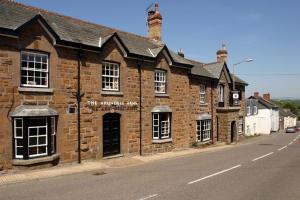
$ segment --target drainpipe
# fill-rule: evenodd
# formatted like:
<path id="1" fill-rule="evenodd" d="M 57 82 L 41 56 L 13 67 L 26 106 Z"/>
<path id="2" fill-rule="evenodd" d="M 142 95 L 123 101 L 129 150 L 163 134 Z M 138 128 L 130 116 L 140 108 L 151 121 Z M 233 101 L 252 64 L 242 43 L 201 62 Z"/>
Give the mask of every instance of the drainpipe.
<path id="1" fill-rule="evenodd" d="M 139 126 L 140 130 L 140 142 L 139 142 L 140 144 L 139 153 L 141 157 L 143 155 L 142 148 L 142 78 L 141 69 L 143 61 L 142 59 L 142 62 L 137 62 L 138 67 L 139 79 L 139 114 L 140 128 Z"/>
<path id="2" fill-rule="evenodd" d="M 82 53 L 82 49 L 81 44 L 77 54 L 77 63 L 78 61 L 77 70 L 77 91 L 76 95 L 77 101 L 77 123 L 78 141 L 78 162 L 80 165 L 81 161 L 81 140 L 80 131 L 81 127 L 80 116 L 80 107 L 81 99 L 83 95 L 82 96 L 80 88 L 81 70 L 80 72 L 81 65 Z"/>
<path id="3" fill-rule="evenodd" d="M 214 103 L 213 94 L 213 81 L 211 81 L 211 104 L 212 118 L 211 122 L 212 124 L 211 128 L 212 130 L 211 129 L 212 135 L 212 140 L 214 143 L 214 110 L 213 101 Z"/>

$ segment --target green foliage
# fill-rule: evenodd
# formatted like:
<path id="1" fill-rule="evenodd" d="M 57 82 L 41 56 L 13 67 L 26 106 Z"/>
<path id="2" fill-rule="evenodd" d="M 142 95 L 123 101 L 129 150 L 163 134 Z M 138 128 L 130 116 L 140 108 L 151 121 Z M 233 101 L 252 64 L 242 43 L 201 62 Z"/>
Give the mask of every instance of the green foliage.
<path id="1" fill-rule="evenodd" d="M 275 104 L 281 108 L 290 109 L 292 113 L 293 112 L 296 116 L 297 114 L 298 119 L 300 119 L 300 100 L 272 100 Z"/>

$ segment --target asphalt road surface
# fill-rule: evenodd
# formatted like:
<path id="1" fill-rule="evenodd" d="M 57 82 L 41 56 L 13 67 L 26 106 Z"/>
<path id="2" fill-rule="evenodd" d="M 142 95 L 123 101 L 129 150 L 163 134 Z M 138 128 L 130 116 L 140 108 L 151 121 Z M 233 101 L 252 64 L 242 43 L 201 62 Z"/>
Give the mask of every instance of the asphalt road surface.
<path id="1" fill-rule="evenodd" d="M 0 200 L 117 200 L 202 200 L 202 199 L 213 200 L 300 200 L 300 135 L 299 134 L 273 134 L 269 136 L 247 141 L 245 144 L 219 150 L 188 155 L 188 156 L 166 159 L 136 166 L 117 169 L 110 169 L 102 173 L 92 172 L 15 184 L 0 187 Z"/>

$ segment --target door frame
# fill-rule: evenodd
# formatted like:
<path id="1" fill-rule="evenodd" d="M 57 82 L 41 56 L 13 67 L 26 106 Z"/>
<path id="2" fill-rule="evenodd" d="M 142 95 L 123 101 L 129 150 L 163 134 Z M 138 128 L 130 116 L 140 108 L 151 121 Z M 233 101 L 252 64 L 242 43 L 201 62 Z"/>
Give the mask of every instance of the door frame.
<path id="1" fill-rule="evenodd" d="M 102 117 L 102 157 L 107 157 L 117 155 L 121 153 L 121 114 L 119 113 L 105 113 Z M 113 116 L 118 117 L 119 123 L 119 131 L 118 138 L 119 142 L 118 153 L 112 153 L 105 155 L 104 152 L 105 152 L 104 149 L 105 148 L 104 141 L 104 122 L 105 117 L 110 117 L 108 116 Z"/>

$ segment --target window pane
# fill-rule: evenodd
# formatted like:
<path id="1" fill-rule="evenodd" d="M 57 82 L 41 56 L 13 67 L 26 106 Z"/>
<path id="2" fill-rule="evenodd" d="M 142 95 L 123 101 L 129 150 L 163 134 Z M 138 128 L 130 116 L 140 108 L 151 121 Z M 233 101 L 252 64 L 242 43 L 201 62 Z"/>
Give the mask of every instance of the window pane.
<path id="1" fill-rule="evenodd" d="M 20 155 L 23 156 L 23 147 L 17 147 L 16 150 L 16 155 Z"/>
<path id="2" fill-rule="evenodd" d="M 37 129 L 35 128 L 29 128 L 29 136 L 37 136 Z"/>
<path id="3" fill-rule="evenodd" d="M 29 147 L 29 151 L 28 152 L 29 156 L 32 155 L 36 155 L 38 153 L 37 148 L 38 147 Z"/>
<path id="4" fill-rule="evenodd" d="M 23 131 L 22 128 L 18 128 L 14 129 L 16 130 L 16 137 L 21 137 L 22 139 L 23 135 Z"/>
<path id="5" fill-rule="evenodd" d="M 38 148 L 38 154 L 45 154 L 47 152 L 46 147 L 47 146 L 41 146 L 39 147 Z"/>
<path id="6" fill-rule="evenodd" d="M 33 146 L 38 144 L 37 141 L 37 137 L 30 137 L 29 140 L 29 146 Z"/>

